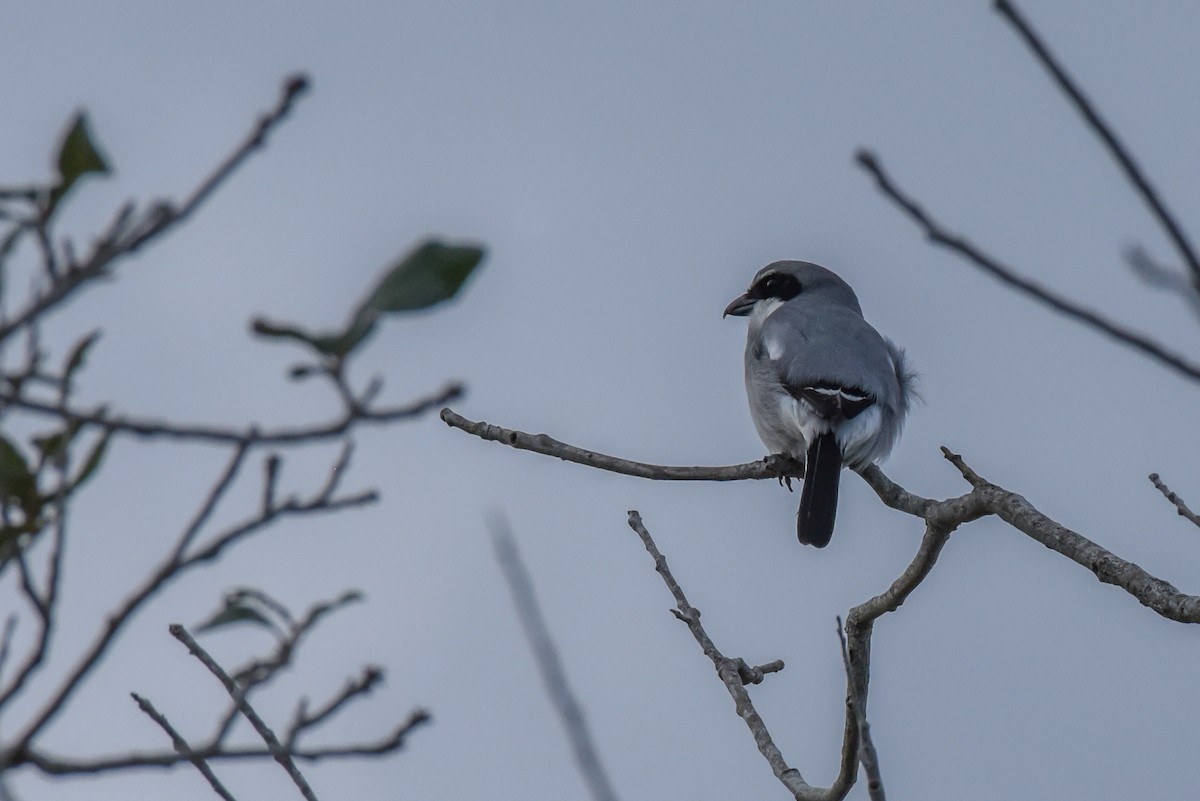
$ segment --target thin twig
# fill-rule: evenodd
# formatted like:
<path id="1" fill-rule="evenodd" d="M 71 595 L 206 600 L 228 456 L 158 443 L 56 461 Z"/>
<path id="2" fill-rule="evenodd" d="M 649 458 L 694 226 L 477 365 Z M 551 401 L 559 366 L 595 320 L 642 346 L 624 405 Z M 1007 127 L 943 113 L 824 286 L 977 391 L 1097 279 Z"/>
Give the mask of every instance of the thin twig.
<path id="1" fill-rule="evenodd" d="M 461 397 L 463 390 L 462 384 L 450 383 L 434 393 L 407 404 L 346 412 L 339 419 L 326 424 L 269 430 L 261 430 L 253 426 L 241 429 L 110 415 L 104 407 L 89 410 L 69 408 L 24 397 L 16 393 L 0 392 L 0 407 L 9 406 L 71 422 L 94 426 L 104 430 L 141 437 L 232 444 L 267 445 L 297 445 L 338 438 L 358 424 L 387 424 L 419 416 L 430 410 Z"/>
<path id="2" fill-rule="evenodd" d="M 505 520 L 497 516 L 490 523 L 495 556 L 508 584 L 518 616 L 532 651 L 548 696 L 561 721 L 571 745 L 577 767 L 594 801 L 616 801 L 617 795 L 605 770 L 587 723 L 582 706 L 569 686 L 565 669 L 538 603 L 531 578 L 521 559 L 515 540 Z"/>
<path id="3" fill-rule="evenodd" d="M 1165 231 L 1191 272 L 1193 285 L 1200 293 L 1200 260 L 1187 235 L 1134 159 L 1130 151 L 1117 137 L 1111 126 L 1103 120 L 1095 106 L 1066 72 L 1025 18 L 1009 0 L 995 0 L 995 8 L 1014 28 L 1079 112 L 1119 165 Z"/>
<path id="4" fill-rule="evenodd" d="M 1168 488 L 1157 473 L 1149 474 L 1149 479 L 1165 498 L 1176 507 L 1177 513 L 1195 525 L 1200 526 L 1200 516 L 1193 512 L 1182 499 L 1173 491 Z"/>
<path id="5" fill-rule="evenodd" d="M 308 79 L 302 75 L 293 75 L 284 82 L 279 100 L 274 108 L 261 118 L 249 136 L 176 208 L 165 202 L 157 203 L 139 220 L 131 224 L 126 214 L 117 218 L 82 263 L 73 270 L 60 274 L 47 291 L 35 298 L 9 321 L 0 326 L 0 342 L 4 341 L 15 331 L 39 319 L 74 293 L 83 284 L 107 274 L 118 260 L 131 255 L 143 246 L 189 218 L 218 187 L 231 176 L 246 159 L 265 144 L 267 136 L 291 111 L 296 100 L 308 88 Z"/>
<path id="6" fill-rule="evenodd" d="M 245 699 L 238 686 L 221 667 L 191 636 L 182 625 L 172 624 L 169 628 L 170 633 L 188 648 L 189 652 L 197 658 L 222 684 L 230 695 L 238 705 L 240 710 L 266 744 L 273 757 L 285 770 L 307 801 L 317 801 L 317 798 L 290 754 L 282 745 L 274 733 Z"/>
<path id="7" fill-rule="evenodd" d="M 136 701 L 140 709 L 165 731 L 171 739 L 175 751 L 192 763 L 208 782 L 214 791 L 225 801 L 237 801 L 224 786 L 203 757 L 196 753 L 187 742 L 174 728 L 166 718 L 153 705 L 149 700 L 135 693 L 131 693 L 132 698 Z"/>
<path id="8" fill-rule="evenodd" d="M 162 769 L 180 764 L 186 758 L 174 752 L 136 752 L 91 759 L 76 759 L 60 757 L 34 748 L 23 752 L 14 764 L 33 766 L 44 774 L 52 776 L 82 776 L 141 769 Z M 403 748 L 409 735 L 416 729 L 432 720 L 431 714 L 422 709 L 416 709 L 393 732 L 379 741 L 354 745 L 299 748 L 291 751 L 293 758 L 307 762 L 380 756 L 393 753 Z M 236 746 L 227 748 L 210 743 L 204 746 L 194 746 L 195 753 L 210 762 L 241 762 L 259 760 L 273 756 L 265 747 Z"/>
<path id="9" fill-rule="evenodd" d="M 176 544 L 171 556 L 172 561 L 180 561 L 205 524 L 211 517 L 223 497 L 235 481 L 249 449 L 245 443 L 236 445 L 225 469 L 214 483 L 192 519 L 184 529 Z"/>
<path id="10" fill-rule="evenodd" d="M 930 240 L 957 253 L 996 278 L 1063 314 L 1084 323 L 1093 328 L 1194 380 L 1200 380 L 1200 366 L 1145 335 L 1112 321 L 1104 316 L 1044 287 L 983 252 L 965 238 L 942 227 L 911 197 L 905 194 L 890 178 L 877 157 L 869 151 L 861 150 L 856 155 L 857 162 L 874 177 L 881 192 L 899 206 L 922 229 Z"/>
<path id="11" fill-rule="evenodd" d="M 2 633 L 0 633 L 0 681 L 2 681 L 4 669 L 9 656 L 13 637 L 15 633 L 18 620 L 18 614 L 12 613 L 6 617 Z"/>
<path id="12" fill-rule="evenodd" d="M 334 512 L 375 502 L 378 496 L 372 490 L 335 499 L 310 498 L 306 501 L 293 501 L 280 505 L 269 513 L 260 513 L 221 532 L 206 545 L 185 556 L 176 547 L 122 604 L 108 614 L 103 627 L 93 642 L 78 659 L 46 703 L 13 742 L 13 747 L 0 754 L 0 772 L 15 760 L 20 760 L 35 736 L 58 714 L 69 699 L 79 688 L 137 609 L 169 583 L 191 569 L 214 560 L 230 547 L 285 516 L 323 512 Z M 197 528 L 212 511 L 203 511 L 214 505 L 225 490 L 211 491 L 188 529 Z M 216 484 L 229 487 L 228 470 Z M 190 541 L 196 535 L 185 532 L 183 539 Z"/>
<path id="13" fill-rule="evenodd" d="M 300 734 L 323 723 L 334 715 L 350 701 L 361 696 L 369 695 L 383 680 L 384 672 L 379 666 L 367 666 L 358 678 L 348 680 L 342 690 L 314 712 L 308 712 L 306 701 L 302 701 L 298 706 L 284 744 L 292 752 Z"/>
<path id="14" fill-rule="evenodd" d="M 766 759 L 774 774 L 795 798 L 805 801 L 824 801 L 844 798 L 856 779 L 858 742 L 857 727 L 848 708 L 840 771 L 834 785 L 827 789 L 815 787 L 805 780 L 799 770 L 788 765 L 752 702 L 739 669 L 741 660 L 730 659 L 721 653 L 700 622 L 700 611 L 691 605 L 668 567 L 665 556 L 659 550 L 637 511 L 633 509 L 628 516 L 628 524 L 636 532 L 654 561 L 655 567 L 676 602 L 675 616 L 687 625 L 694 638 L 717 669 L 718 674 L 734 702 L 738 714 L 746 723 L 762 756 Z"/>

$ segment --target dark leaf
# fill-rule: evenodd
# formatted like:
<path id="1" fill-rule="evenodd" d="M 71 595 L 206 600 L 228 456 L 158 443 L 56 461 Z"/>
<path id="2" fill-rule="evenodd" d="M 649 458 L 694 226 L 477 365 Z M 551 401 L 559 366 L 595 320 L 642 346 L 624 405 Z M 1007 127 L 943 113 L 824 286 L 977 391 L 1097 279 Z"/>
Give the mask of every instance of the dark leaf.
<path id="1" fill-rule="evenodd" d="M 381 312 L 399 312 L 423 309 L 453 298 L 483 258 L 483 250 L 474 246 L 454 246 L 431 240 L 420 245 L 389 270 L 356 312 L 354 320 L 373 319 L 374 314 Z"/>
<path id="2" fill-rule="evenodd" d="M 252 587 L 240 587 L 226 593 L 223 599 L 223 607 L 210 618 L 198 627 L 198 631 L 207 631 L 237 623 L 249 623 L 269 629 L 278 637 L 287 637 L 286 632 L 292 628 L 294 623 L 291 613 L 285 606 L 262 591 Z"/>
<path id="3" fill-rule="evenodd" d="M 0 435 L 0 496 L 4 499 L 19 499 L 23 502 L 35 496 L 35 480 L 24 457 L 16 447 L 6 438 Z"/>
<path id="4" fill-rule="evenodd" d="M 93 142 L 89 129 L 86 113 L 81 111 L 75 115 L 59 149 L 57 164 L 59 175 L 58 183 L 52 193 L 51 204 L 52 208 L 78 179 L 91 172 L 105 174 L 109 172 L 108 165 Z"/>
<path id="5" fill-rule="evenodd" d="M 222 609 L 208 620 L 196 627 L 196 632 L 206 632 L 238 623 L 250 623 L 267 628 L 272 631 L 276 631 L 276 625 L 258 610 L 250 606 L 238 605 L 229 605 Z"/>
<path id="6" fill-rule="evenodd" d="M 338 358 L 344 357 L 368 337 L 381 314 L 425 309 L 454 297 L 481 261 L 484 250 L 474 246 L 449 245 L 431 240 L 422 244 L 394 265 L 376 285 L 356 310 L 346 328 L 340 333 L 315 334 L 294 325 L 272 323 L 261 318 L 253 321 L 252 330 L 261 336 L 272 338 L 284 338 L 302 342 L 324 356 Z M 292 378 L 304 377 L 305 373 L 292 372 Z"/>

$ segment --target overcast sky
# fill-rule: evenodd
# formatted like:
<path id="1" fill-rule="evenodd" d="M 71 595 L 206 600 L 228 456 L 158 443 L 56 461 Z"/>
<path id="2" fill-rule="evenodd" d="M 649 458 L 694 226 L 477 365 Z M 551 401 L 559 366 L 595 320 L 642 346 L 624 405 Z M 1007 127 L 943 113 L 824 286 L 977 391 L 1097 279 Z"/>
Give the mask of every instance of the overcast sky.
<path id="1" fill-rule="evenodd" d="M 285 380 L 298 350 L 250 339 L 246 322 L 258 313 L 324 327 L 339 324 L 382 266 L 427 234 L 483 242 L 489 255 L 458 303 L 382 326 L 353 368 L 356 381 L 383 375 L 386 400 L 400 402 L 461 378 L 470 388 L 458 412 L 630 458 L 670 464 L 733 464 L 763 457 L 741 388 L 744 321 L 720 313 L 766 262 L 799 257 L 831 266 L 856 288 L 868 320 L 908 349 L 925 394 L 884 471 L 913 492 L 944 498 L 967 489 L 937 447 L 950 446 L 987 478 L 1023 494 L 1051 516 L 1184 589 L 1200 587 L 1200 533 L 1176 516 L 1145 478 L 1152 470 L 1198 505 L 1197 386 L 1015 295 L 923 240 L 853 164 L 854 149 L 867 145 L 939 219 L 1038 279 L 1193 353 L 1198 322 L 1176 298 L 1142 288 L 1120 256 L 1135 241 L 1172 263 L 1169 247 L 1110 161 L 1017 38 L 985 2 L 869 3 L 436 3 L 22 3 L 0 11 L 0 182 L 44 180 L 59 130 L 83 106 L 116 174 L 81 188 L 63 224 L 82 242 L 127 198 L 181 197 L 245 134 L 293 70 L 311 74 L 314 89 L 270 143 L 187 227 L 125 265 L 117 278 L 58 311 L 45 339 L 57 351 L 94 326 L 105 332 L 81 381 L 81 400 L 132 413 L 225 423 L 320 420 L 337 409 L 327 390 Z M 200 737 L 221 694 L 210 676 L 165 632 L 167 623 L 203 620 L 228 586 L 255 584 L 298 607 L 357 586 L 369 599 L 317 633 L 259 709 L 282 726 L 298 694 L 324 698 L 367 661 L 388 667 L 387 687 L 334 721 L 324 737 L 360 740 L 383 734 L 418 704 L 435 716 L 395 758 L 306 769 L 322 799 L 585 798 L 491 554 L 485 516 L 507 514 L 618 793 L 624 798 L 785 798 L 705 657 L 668 610 L 673 602 L 624 519 L 638 508 L 720 648 L 757 664 L 781 657 L 788 665 L 752 693 L 787 760 L 823 785 L 836 775 L 845 689 L 833 618 L 888 586 L 915 553 L 919 522 L 885 508 L 857 476 L 845 475 L 836 535 L 822 552 L 795 543 L 796 496 L 771 483 L 665 484 L 606 474 L 477 440 L 429 419 L 361 433 L 348 488 L 378 486 L 384 500 L 370 510 L 281 526 L 171 589 L 138 618 L 90 686 L 46 734 L 45 746 L 80 755 L 169 745 L 127 696 L 143 692 L 186 734 Z M 886 785 L 893 799 L 1174 798 L 1194 787 L 1200 638 L 993 519 L 956 532 L 931 578 L 876 628 L 870 716 Z M 1079 2 L 1027 5 L 1033 22 L 1124 135 L 1186 225 L 1200 208 L 1196 153 L 1199 6 Z M 56 665 L 66 665 L 129 585 L 159 559 L 225 459 L 217 450 L 121 441 L 76 510 Z M 171 774 L 53 783 L 22 775 L 12 786 L 21 799 L 213 798 L 199 775 L 183 766 Z M 242 800 L 299 797 L 276 765 L 217 769 Z M 287 462 L 284 482 L 295 491 L 313 486 L 335 453 L 324 447 Z M 229 663 L 268 643 L 263 632 L 212 634 L 206 642 Z M 249 479 L 221 519 L 243 514 L 258 495 Z"/>

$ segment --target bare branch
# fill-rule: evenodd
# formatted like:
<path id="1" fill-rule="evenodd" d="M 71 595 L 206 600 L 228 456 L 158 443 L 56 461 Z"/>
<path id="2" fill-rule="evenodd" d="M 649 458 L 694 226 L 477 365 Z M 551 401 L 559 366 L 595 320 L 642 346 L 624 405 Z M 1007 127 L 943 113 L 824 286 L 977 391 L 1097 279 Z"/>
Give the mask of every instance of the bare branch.
<path id="1" fill-rule="evenodd" d="M 689 467 L 646 464 L 590 451 L 560 442 L 544 434 L 533 435 L 480 422 L 473 422 L 446 408 L 441 411 L 441 419 L 449 425 L 485 440 L 497 442 L 519 449 L 556 457 L 563 460 L 599 469 L 647 479 L 694 481 L 730 481 L 748 479 L 778 479 L 782 475 L 771 459 L 728 467 Z"/>
<path id="2" fill-rule="evenodd" d="M 249 448 L 247 444 L 239 444 L 235 448 L 228 464 L 223 472 L 212 486 L 191 522 L 186 526 L 171 555 L 171 561 L 179 561 L 211 516 L 226 492 L 235 481 Z"/>
<path id="3" fill-rule="evenodd" d="M 174 728 L 165 717 L 155 708 L 151 702 L 135 693 L 131 693 L 139 708 L 166 732 L 171 739 L 175 751 L 192 763 L 208 782 L 214 791 L 226 801 L 237 801 L 223 785 L 202 756 L 196 753 L 187 742 Z"/>
<path id="4" fill-rule="evenodd" d="M 876 156 L 869 151 L 861 150 L 856 155 L 857 162 L 874 177 L 881 192 L 899 206 L 923 230 L 930 241 L 952 250 L 993 276 L 1049 307 L 1135 349 L 1147 356 L 1193 380 L 1200 380 L 1200 366 L 1145 335 L 1112 321 L 1098 313 L 1044 287 L 983 252 L 965 238 L 942 227 L 914 200 L 895 185 Z"/>
<path id="5" fill-rule="evenodd" d="M 19 694 L 31 677 L 35 675 L 42 666 L 48 653 L 53 627 L 53 610 L 50 597 L 43 598 L 35 586 L 31 570 L 28 564 L 26 550 L 19 548 L 13 561 L 17 564 L 22 592 L 37 617 L 38 629 L 35 643 L 7 686 L 0 685 L 0 708 L 4 707 L 9 701 Z"/>
<path id="6" fill-rule="evenodd" d="M 1118 586 L 1164 618 L 1189 623 L 1200 622 L 1200 597 L 1184 594 L 1167 582 L 1153 576 L 1135 564 L 1122 559 L 1083 536 L 1047 517 L 1021 496 L 985 480 L 968 467 L 958 455 L 943 448 L 943 453 L 974 486 L 969 494 L 939 502 L 918 496 L 891 481 L 875 464 L 857 470 L 888 506 L 926 520 L 927 524 L 947 533 L 962 524 L 992 513 L 1039 542 L 1093 572 L 1100 581 Z M 776 477 L 765 461 L 728 467 L 664 467 L 597 455 L 551 439 L 466 420 L 446 409 L 442 416 L 449 424 L 486 439 L 607 470 L 651 478 L 674 477 L 695 480 L 759 479 Z M 854 620 L 847 618 L 848 630 Z"/>
<path id="7" fill-rule="evenodd" d="M 12 613 L 7 616 L 2 633 L 0 633 L 0 679 L 3 679 L 3 671 L 9 656 L 13 637 L 15 634 L 18 618 L 17 613 Z"/>
<path id="8" fill-rule="evenodd" d="M 1066 72 L 1023 16 L 1009 0 L 996 0 L 994 5 L 997 12 L 1008 21 L 1051 75 L 1119 165 L 1165 231 L 1191 272 L 1193 285 L 1200 293 L 1200 260 L 1187 235 L 1136 162 L 1130 152 L 1117 137 L 1111 126 L 1103 120 L 1095 106 Z"/>
<path id="9" fill-rule="evenodd" d="M 169 583 L 194 567 L 214 560 L 229 547 L 286 516 L 336 511 L 376 502 L 377 494 L 372 491 L 331 499 L 318 496 L 304 501 L 289 501 L 266 513 L 260 513 L 219 533 L 209 543 L 189 554 L 182 551 L 194 538 L 232 481 L 242 457 L 236 453 L 234 458 L 207 496 L 200 510 L 170 554 L 119 607 L 110 612 L 101 631 L 66 676 L 44 706 L 34 717 L 8 750 L 0 753 L 0 771 L 8 765 L 22 760 L 33 739 L 51 719 L 57 715 L 71 696 L 75 693 L 137 609 Z"/>
<path id="10" fill-rule="evenodd" d="M 855 673 L 852 668 L 848 645 L 841 618 L 837 617 L 837 631 L 841 647 L 844 669 L 846 673 L 850 690 L 847 703 L 853 710 L 860 738 L 859 760 L 868 779 L 868 792 L 872 801 L 885 801 L 886 797 L 878 764 L 877 752 L 870 734 L 870 727 L 866 714 L 866 700 L 865 693 L 855 679 Z"/>
<path id="11" fill-rule="evenodd" d="M 565 670 L 552 637 L 538 605 L 531 578 L 521 559 L 515 540 L 505 520 L 497 516 L 490 524 L 495 555 L 508 584 L 517 613 L 528 640 L 549 698 L 567 733 L 578 769 L 594 801 L 616 801 L 617 795 L 605 770 L 587 725 L 583 709 L 568 683 Z"/>
<path id="12" fill-rule="evenodd" d="M 833 785 L 828 789 L 811 786 L 796 768 L 789 766 L 769 733 L 763 720 L 755 708 L 746 688 L 741 669 L 745 664 L 742 660 L 725 657 L 714 644 L 700 622 L 700 611 L 690 605 L 681 587 L 675 579 L 637 511 L 629 511 L 628 525 L 636 532 L 654 561 L 655 567 L 676 601 L 675 616 L 687 625 L 694 638 L 716 667 L 718 674 L 734 702 L 737 713 L 746 723 L 760 752 L 767 761 L 775 775 L 794 797 L 803 801 L 836 801 L 845 797 L 855 782 L 858 759 L 858 730 L 853 713 L 848 705 L 839 774 Z"/>
<path id="13" fill-rule="evenodd" d="M 130 753 L 92 759 L 70 759 L 48 754 L 39 750 L 31 749 L 24 752 L 18 764 L 33 766 L 46 775 L 61 776 L 79 776 L 148 768 L 162 769 L 174 767 L 185 761 L 184 757 L 175 752 Z M 291 750 L 292 758 L 307 762 L 317 762 L 322 760 L 357 758 L 386 755 L 402 749 L 410 733 L 433 719 L 427 711 L 418 708 L 387 737 L 376 742 L 353 745 Z M 195 747 L 193 752 L 210 762 L 233 762 L 259 760 L 272 757 L 271 752 L 264 747 L 233 747 L 225 748 L 210 744 L 202 747 Z"/>
<path id="14" fill-rule="evenodd" d="M 1195 525 L 1200 526 L 1200 516 L 1193 512 L 1182 499 L 1174 492 L 1170 490 L 1160 478 L 1157 473 L 1149 474 L 1149 479 L 1152 483 L 1163 495 L 1166 499 L 1176 507 L 1178 514 L 1188 520 Z"/>
<path id="15" fill-rule="evenodd" d="M 299 704 L 285 740 L 285 745 L 289 751 L 293 751 L 300 734 L 319 725 L 333 716 L 350 701 L 361 696 L 369 695 L 383 679 L 384 671 L 375 665 L 364 668 L 359 678 L 349 680 L 340 692 L 314 712 L 308 712 L 306 700 Z"/>
<path id="16" fill-rule="evenodd" d="M 89 425 L 113 432 L 145 437 L 239 445 L 288 445 L 307 444 L 340 437 L 357 424 L 387 424 L 419 416 L 462 395 L 463 387 L 456 383 L 450 383 L 434 393 L 407 404 L 373 409 L 348 410 L 338 419 L 327 424 L 262 431 L 253 426 L 241 429 L 110 415 L 104 407 L 89 410 L 69 408 L 24 397 L 16 393 L 0 392 L 0 407 L 9 406 L 71 422 Z"/>
<path id="17" fill-rule="evenodd" d="M 187 647 L 190 652 L 220 681 L 230 695 L 238 705 L 240 710 L 266 744 L 274 759 L 283 767 L 307 801 L 317 801 L 317 798 L 296 765 L 291 755 L 283 746 L 270 728 L 244 698 L 244 694 L 233 680 L 191 636 L 182 625 L 172 624 L 169 628 L 172 635 Z"/>
<path id="18" fill-rule="evenodd" d="M 46 291 L 34 299 L 11 320 L 0 326 L 0 341 L 4 341 L 15 331 L 39 319 L 71 295 L 83 284 L 108 274 L 115 263 L 184 221 L 253 153 L 265 144 L 267 135 L 289 114 L 297 98 L 308 88 L 308 78 L 296 74 L 285 81 L 280 98 L 275 107 L 261 118 L 253 131 L 176 209 L 166 202 L 157 203 L 139 219 L 131 222 L 129 212 L 119 215 L 82 263 L 66 273 L 59 273 Z"/>
<path id="19" fill-rule="evenodd" d="M 1185 623 L 1200 623 L 1200 596 L 1186 595 L 1169 583 L 1150 574 L 1138 565 L 1121 558 L 1087 538 L 1049 518 L 1022 496 L 992 483 L 972 472 L 978 482 L 967 495 L 941 502 L 923 499 L 927 506 L 924 516 L 894 501 L 893 484 L 876 465 L 871 465 L 859 471 L 886 504 L 901 511 L 925 518 L 928 529 L 922 549 L 926 549 L 931 536 L 986 515 L 995 515 L 1014 528 L 1092 572 L 1101 581 L 1121 588 L 1145 606 L 1167 619 Z M 873 600 L 887 607 L 902 602 L 907 593 L 903 591 L 891 600 L 884 598 L 897 589 L 894 584 L 890 592 Z M 946 459 L 962 464 L 961 457 L 943 448 Z M 847 633 L 853 635 L 854 613 L 847 620 Z"/>

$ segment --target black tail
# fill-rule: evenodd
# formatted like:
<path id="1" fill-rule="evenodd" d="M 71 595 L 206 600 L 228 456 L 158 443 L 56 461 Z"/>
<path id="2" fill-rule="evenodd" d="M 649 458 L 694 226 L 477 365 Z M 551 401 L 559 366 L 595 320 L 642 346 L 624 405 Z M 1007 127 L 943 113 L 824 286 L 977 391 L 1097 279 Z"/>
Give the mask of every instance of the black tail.
<path id="1" fill-rule="evenodd" d="M 816 547 L 824 547 L 829 543 L 833 530 L 837 507 L 839 482 L 842 463 L 842 454 L 833 432 L 826 432 L 815 439 L 808 449 L 805 470 L 805 476 L 797 522 L 798 540 L 803 544 L 810 544 Z"/>

